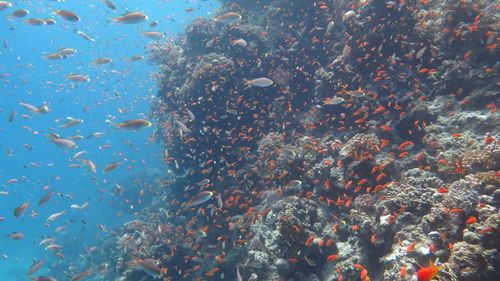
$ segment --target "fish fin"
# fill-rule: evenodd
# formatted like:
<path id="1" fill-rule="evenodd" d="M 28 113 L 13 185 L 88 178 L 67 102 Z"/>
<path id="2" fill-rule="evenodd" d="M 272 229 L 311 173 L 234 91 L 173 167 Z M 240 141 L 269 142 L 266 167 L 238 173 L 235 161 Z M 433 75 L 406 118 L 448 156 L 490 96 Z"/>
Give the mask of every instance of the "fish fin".
<path id="1" fill-rule="evenodd" d="M 246 90 L 252 87 L 251 82 L 251 80 L 247 79 L 243 79 L 243 81 L 245 88 L 244 86 L 243 90 Z"/>
<path id="2" fill-rule="evenodd" d="M 442 265 L 436 266 L 434 262 L 430 260 L 429 263 L 429 267 L 430 267 L 437 271 L 440 271 L 443 267 Z"/>

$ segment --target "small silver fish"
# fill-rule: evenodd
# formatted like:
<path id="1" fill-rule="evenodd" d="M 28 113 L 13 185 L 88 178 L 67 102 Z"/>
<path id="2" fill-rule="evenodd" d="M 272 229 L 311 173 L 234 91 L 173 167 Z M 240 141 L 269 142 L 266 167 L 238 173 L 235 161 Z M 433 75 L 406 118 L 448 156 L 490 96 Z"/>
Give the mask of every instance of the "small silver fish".
<path id="1" fill-rule="evenodd" d="M 104 57 L 102 58 L 98 58 L 94 60 L 93 60 L 92 64 L 95 65 L 102 65 L 112 62 L 112 59 L 110 58 Z"/>
<path id="2" fill-rule="evenodd" d="M 116 6 L 109 0 L 102 0 L 103 3 L 110 9 L 115 10 L 116 8 Z"/>
<path id="3" fill-rule="evenodd" d="M 107 163 L 103 169 L 103 173 L 111 172 L 112 171 L 117 168 L 117 166 L 122 162 L 120 161 L 116 161 L 112 162 L 108 164 Z"/>
<path id="4" fill-rule="evenodd" d="M 186 207 L 191 207 L 199 205 L 204 203 L 211 199 L 214 193 L 210 191 L 202 191 L 191 198 L 191 200 L 186 203 Z"/>
<path id="5" fill-rule="evenodd" d="M 63 124 L 58 127 L 61 128 L 69 128 L 75 126 L 84 122 L 84 120 L 82 119 L 78 119 L 70 117 L 67 117 L 67 121 Z"/>
<path id="6" fill-rule="evenodd" d="M 57 219 L 63 215 L 65 214 L 65 210 L 63 210 L 63 211 L 55 213 L 51 215 L 47 218 L 46 222 L 51 222 Z"/>
<path id="7" fill-rule="evenodd" d="M 136 130 L 145 127 L 151 127 L 152 123 L 149 121 L 142 119 L 132 119 L 134 120 L 129 120 L 118 123 L 113 123 L 107 119 L 106 122 L 118 128 L 129 130 Z"/>
<path id="8" fill-rule="evenodd" d="M 250 80 L 244 80 L 244 84 L 247 86 L 260 87 L 268 87 L 272 85 L 273 85 L 273 81 L 271 79 L 263 77 L 254 79 Z"/>
<path id="9" fill-rule="evenodd" d="M 96 40 L 92 38 L 88 35 L 82 31 L 77 31 L 76 33 L 82 38 L 88 41 L 95 42 Z"/>
<path id="10" fill-rule="evenodd" d="M 36 18 L 30 18 L 24 21 L 24 22 L 29 25 L 36 26 L 46 25 L 46 23 L 44 19 Z"/>
<path id="11" fill-rule="evenodd" d="M 344 102 L 344 99 L 341 97 L 335 97 L 337 96 L 330 98 L 325 98 L 324 102 L 323 100 L 323 105 L 338 105 Z"/>
<path id="12" fill-rule="evenodd" d="M 15 217 L 20 217 L 25 211 L 29 206 L 29 201 L 25 202 L 24 202 L 18 206 L 14 209 L 13 213 Z"/>
<path id="13" fill-rule="evenodd" d="M 7 236 L 13 240 L 20 240 L 24 239 L 24 234 L 20 232 L 14 232 L 7 235 Z"/>
<path id="14" fill-rule="evenodd" d="M 141 12 L 130 12 L 121 16 L 113 18 L 110 19 L 110 21 L 118 23 L 127 24 L 137 24 L 145 21 L 149 18 L 146 15 Z"/>
<path id="15" fill-rule="evenodd" d="M 45 262 L 45 260 L 41 259 L 43 260 L 41 260 L 34 262 L 33 263 L 30 267 L 27 273 L 28 276 L 30 276 L 37 272 L 44 264 Z"/>
<path id="16" fill-rule="evenodd" d="M 285 189 L 293 189 L 291 190 L 299 188 L 302 186 L 302 181 L 298 180 L 291 180 L 291 181 L 284 185 Z"/>
<path id="17" fill-rule="evenodd" d="M 234 12 L 231 12 L 215 17 L 213 20 L 220 23 L 229 24 L 239 23 L 242 19 L 242 16 L 239 14 Z"/>
<path id="18" fill-rule="evenodd" d="M 86 75 L 74 73 L 69 73 L 71 74 L 66 75 L 66 78 L 71 81 L 79 83 L 83 83 L 91 81 L 90 80 L 90 78 Z"/>
<path id="19" fill-rule="evenodd" d="M 59 16 L 63 19 L 72 22 L 76 22 L 80 21 L 80 18 L 74 13 L 70 11 L 64 10 L 54 10 L 53 13 Z"/>
<path id="20" fill-rule="evenodd" d="M 54 191 L 50 191 L 42 197 L 40 199 L 38 202 L 38 205 L 42 205 L 46 203 L 50 200 L 54 193 Z"/>
<path id="21" fill-rule="evenodd" d="M 46 136 L 48 139 L 59 147 L 67 149 L 73 149 L 77 148 L 77 145 L 73 140 L 60 138 L 59 135 L 55 134 L 47 134 Z"/>
<path id="22" fill-rule="evenodd" d="M 143 31 L 142 30 L 141 35 L 147 38 L 154 39 L 162 39 L 165 35 L 163 33 L 156 31 Z"/>
<path id="23" fill-rule="evenodd" d="M 9 19 L 17 18 L 21 18 L 26 16 L 30 13 L 28 12 L 30 11 L 22 9 L 18 9 L 8 16 Z"/>

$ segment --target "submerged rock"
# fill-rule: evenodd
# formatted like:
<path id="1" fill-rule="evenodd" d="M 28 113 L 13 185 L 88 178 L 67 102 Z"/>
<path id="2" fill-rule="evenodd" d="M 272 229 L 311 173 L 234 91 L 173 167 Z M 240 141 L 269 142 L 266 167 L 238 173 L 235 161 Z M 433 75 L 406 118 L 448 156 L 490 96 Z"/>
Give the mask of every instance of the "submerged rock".
<path id="1" fill-rule="evenodd" d="M 281 258 L 276 260 L 276 270 L 279 275 L 285 279 L 291 276 L 294 272 L 293 266 L 286 260 Z"/>
<path id="2" fill-rule="evenodd" d="M 468 281 L 472 281 L 483 280 L 488 277 L 487 270 L 487 261 L 484 256 L 485 252 L 480 246 L 467 244 L 466 242 L 459 242 L 454 244 L 454 248 L 451 254 L 449 263 L 450 267 L 460 280 Z"/>

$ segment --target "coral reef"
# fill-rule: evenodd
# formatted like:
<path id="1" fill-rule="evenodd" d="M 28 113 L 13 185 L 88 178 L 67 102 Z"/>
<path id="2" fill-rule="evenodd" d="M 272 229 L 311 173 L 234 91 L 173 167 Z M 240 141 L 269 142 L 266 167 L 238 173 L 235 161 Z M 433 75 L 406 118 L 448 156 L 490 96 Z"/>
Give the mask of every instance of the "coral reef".
<path id="1" fill-rule="evenodd" d="M 435 261 L 442 265 L 438 280 L 498 280 L 500 273 L 498 258 L 500 190 L 499 116 L 496 110 L 500 89 L 498 81 L 497 44 L 498 24 L 494 1 L 338 1 L 330 2 L 273 0 L 257 1 L 224 0 L 216 18 L 194 20 L 178 40 L 149 45 L 150 61 L 158 65 L 160 92 L 152 110 L 158 124 L 155 136 L 165 147 L 164 162 L 174 175 L 167 188 L 131 222 L 116 231 L 115 250 L 109 252 L 116 262 L 108 272 L 108 280 L 154 280 L 143 271 L 127 268 L 126 262 L 131 254 L 144 258 L 154 258 L 166 271 L 165 280 L 370 280 L 414 280 L 419 267 Z M 193 201 L 203 191 L 210 191 L 210 198 L 198 204 Z"/>

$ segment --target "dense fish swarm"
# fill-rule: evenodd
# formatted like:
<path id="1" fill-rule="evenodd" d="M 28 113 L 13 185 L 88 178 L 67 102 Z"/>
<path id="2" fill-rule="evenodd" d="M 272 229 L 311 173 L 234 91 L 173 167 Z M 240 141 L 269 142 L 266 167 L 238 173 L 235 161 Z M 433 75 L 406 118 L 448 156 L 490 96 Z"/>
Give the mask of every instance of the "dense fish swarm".
<path id="1" fill-rule="evenodd" d="M 498 74 L 498 3 L 494 1 L 350 1 L 222 0 L 220 11 L 211 19 L 195 19 L 180 38 L 152 42 L 148 48 L 150 61 L 159 66 L 158 83 L 160 90 L 151 110 L 156 122 L 155 137 L 165 146 L 164 161 L 171 173 L 147 207 L 138 213 L 136 219 L 117 229 L 89 259 L 89 265 L 107 263 L 104 280 L 371 280 L 499 280 L 500 198 L 500 123 L 497 109 L 500 93 Z M 134 18 L 131 13 L 113 20 L 125 23 L 133 23 L 146 19 L 140 14 Z"/>

